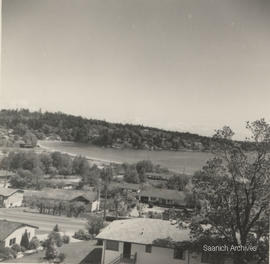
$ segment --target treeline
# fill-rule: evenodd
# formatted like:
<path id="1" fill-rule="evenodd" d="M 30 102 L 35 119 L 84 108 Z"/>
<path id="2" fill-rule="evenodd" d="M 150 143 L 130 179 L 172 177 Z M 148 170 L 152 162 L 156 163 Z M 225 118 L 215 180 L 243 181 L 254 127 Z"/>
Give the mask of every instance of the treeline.
<path id="1" fill-rule="evenodd" d="M 68 115 L 60 112 L 54 113 L 47 112 L 43 113 L 41 111 L 37 112 L 31 112 L 25 109 L 19 110 L 0 110 L 0 125 L 8 129 L 12 129 L 16 135 L 23 136 L 28 132 L 33 133 L 39 139 L 60 139 L 64 141 L 70 141 L 95 144 L 99 146 L 121 148 L 147 149 L 168 150 L 179 150 L 183 149 L 205 151 L 210 150 L 215 141 L 209 137 L 200 136 L 196 134 L 175 132 L 169 131 L 138 125 L 111 123 L 99 120 L 89 119 L 83 118 L 79 116 Z"/>
<path id="2" fill-rule="evenodd" d="M 26 198 L 25 199 L 25 203 L 32 208 L 34 208 L 38 209 L 40 214 L 60 215 L 58 216 L 64 215 L 70 217 L 78 217 L 89 209 L 87 205 L 82 202 L 73 202 L 58 200 L 47 199 L 36 197 L 28 197 Z"/>
<path id="3" fill-rule="evenodd" d="M 181 191 L 185 189 L 186 185 L 190 182 L 190 176 L 185 174 L 173 173 L 166 168 L 164 168 L 159 165 L 154 165 L 151 161 L 147 160 L 143 160 L 133 164 L 129 164 L 125 163 L 121 165 L 123 169 L 124 173 L 124 181 L 128 183 L 136 183 L 134 184 L 143 183 L 149 181 L 148 177 L 148 173 L 156 173 L 157 175 L 162 174 L 166 174 L 168 179 L 165 181 L 155 181 L 157 182 L 155 185 L 153 180 L 152 183 L 156 187 L 168 189 L 173 189 Z"/>

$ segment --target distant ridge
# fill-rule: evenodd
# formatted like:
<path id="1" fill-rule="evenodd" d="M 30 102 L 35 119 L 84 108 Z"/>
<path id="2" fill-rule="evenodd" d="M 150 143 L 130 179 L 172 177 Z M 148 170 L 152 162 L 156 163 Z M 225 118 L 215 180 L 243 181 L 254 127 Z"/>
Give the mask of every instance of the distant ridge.
<path id="1" fill-rule="evenodd" d="M 162 129 L 140 125 L 113 123 L 105 121 L 93 119 L 89 119 L 78 116 L 71 115 L 60 112 L 52 113 L 53 112 L 29 111 L 28 109 L 10 110 L 4 109 L 0 111 L 0 126 L 8 129 L 12 129 L 15 135 L 22 136 L 28 131 L 32 132 L 39 139 L 71 141 L 91 144 L 104 147 L 137 149 L 158 150 L 168 150 L 177 151 L 181 150 L 200 151 L 210 151 L 215 145 L 215 139 L 208 137 L 186 132 L 169 131 Z"/>

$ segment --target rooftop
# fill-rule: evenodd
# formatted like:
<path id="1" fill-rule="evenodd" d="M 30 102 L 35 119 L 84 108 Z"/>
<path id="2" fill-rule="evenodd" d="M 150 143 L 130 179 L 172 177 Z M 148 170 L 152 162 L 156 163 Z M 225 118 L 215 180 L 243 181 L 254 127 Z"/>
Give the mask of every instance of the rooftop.
<path id="1" fill-rule="evenodd" d="M 182 191 L 173 190 L 156 188 L 148 188 L 150 189 L 143 190 L 138 194 L 141 196 L 154 197 L 168 200 L 172 200 L 177 201 L 182 204 L 186 204 L 185 199 L 186 196 L 184 192 Z"/>
<path id="2" fill-rule="evenodd" d="M 0 187 L 0 196 L 4 196 L 7 197 L 18 191 L 21 192 L 23 192 L 23 190 L 17 189 L 8 188 Z"/>
<path id="3" fill-rule="evenodd" d="M 112 185 L 112 187 L 114 187 L 126 189 L 135 190 L 137 191 L 141 189 L 143 187 L 139 184 L 132 183 L 122 182 L 114 182 L 110 185 Z"/>
<path id="4" fill-rule="evenodd" d="M 177 242 L 190 240 L 189 231 L 188 229 L 179 229 L 177 225 L 173 225 L 170 221 L 160 220 L 161 219 L 138 218 L 126 220 L 118 220 L 114 221 L 103 230 L 97 237 L 99 239 L 111 240 L 127 242 L 149 245 L 153 243 L 154 240 L 160 239 L 164 239 L 169 237 L 173 239 L 172 240 Z"/>
<path id="5" fill-rule="evenodd" d="M 5 239 L 13 232 L 19 228 L 26 226 L 29 226 L 34 228 L 38 228 L 39 227 L 29 225 L 27 224 L 17 222 L 13 222 L 5 220 L 0 220 L 0 241 L 4 240 Z"/>

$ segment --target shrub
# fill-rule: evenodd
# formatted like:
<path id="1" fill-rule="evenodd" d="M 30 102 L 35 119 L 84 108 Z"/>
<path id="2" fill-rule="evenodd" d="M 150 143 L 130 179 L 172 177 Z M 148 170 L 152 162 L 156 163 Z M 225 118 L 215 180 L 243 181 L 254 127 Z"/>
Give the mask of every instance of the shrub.
<path id="1" fill-rule="evenodd" d="M 21 252 L 21 246 L 18 244 L 13 244 L 11 248 L 11 249 L 15 251 L 16 253 Z"/>
<path id="2" fill-rule="evenodd" d="M 29 240 L 27 230 L 25 230 L 24 235 L 23 233 L 21 241 L 20 246 L 22 246 L 26 249 L 29 249 Z"/>
<path id="3" fill-rule="evenodd" d="M 16 253 L 13 249 L 5 247 L 0 246 L 0 257 L 5 259 L 14 258 L 16 257 L 17 253 L 17 251 Z"/>
<path id="4" fill-rule="evenodd" d="M 103 221 L 102 217 L 94 215 L 91 215 L 88 220 L 87 227 L 88 233 L 94 235 L 98 234 L 103 227 Z"/>
<path id="5" fill-rule="evenodd" d="M 37 237 L 33 237 L 30 242 L 29 245 L 29 249 L 37 249 L 40 245 L 40 243 Z"/>
<path id="6" fill-rule="evenodd" d="M 69 244 L 70 240 L 70 237 L 67 235 L 63 235 L 62 238 L 63 243 L 68 244 Z"/>
<path id="7" fill-rule="evenodd" d="M 57 247 L 61 247 L 63 244 L 63 242 L 61 236 L 58 232 L 53 231 L 49 234 L 48 238 L 49 240 L 53 240 L 57 246 Z"/>
<path id="8" fill-rule="evenodd" d="M 24 246 L 21 246 L 21 252 L 25 252 L 26 250 Z"/>
<path id="9" fill-rule="evenodd" d="M 54 241 L 52 239 L 48 239 L 47 242 L 45 256 L 45 258 L 49 260 L 52 259 L 56 258 L 59 254 L 59 253 Z"/>
<path id="10" fill-rule="evenodd" d="M 91 235 L 84 230 L 81 229 L 79 230 L 76 232 L 75 232 L 73 237 L 76 239 L 81 240 L 89 240 L 93 238 Z"/>
<path id="11" fill-rule="evenodd" d="M 63 253 L 60 253 L 58 256 L 58 257 L 61 263 L 62 262 L 63 262 L 66 257 L 67 256 Z"/>
<path id="12" fill-rule="evenodd" d="M 54 232 L 60 232 L 60 230 L 58 224 L 56 224 L 53 229 Z"/>

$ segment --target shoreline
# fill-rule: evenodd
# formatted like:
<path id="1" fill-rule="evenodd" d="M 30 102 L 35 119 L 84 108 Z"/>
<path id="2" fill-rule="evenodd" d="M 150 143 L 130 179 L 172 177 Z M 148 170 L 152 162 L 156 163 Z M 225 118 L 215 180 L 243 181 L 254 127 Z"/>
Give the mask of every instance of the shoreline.
<path id="1" fill-rule="evenodd" d="M 104 164 L 122 164 L 121 162 L 110 160 L 96 158 L 94 157 L 80 155 L 83 157 L 84 157 L 89 161 L 94 162 L 92 163 Z M 66 154 L 72 157 L 81 156 L 76 154 L 70 152 L 57 150 L 57 149 L 52 148 L 42 145 L 42 141 L 38 141 L 37 143 L 39 146 L 39 148 L 49 152 L 59 152 L 63 154 Z"/>

